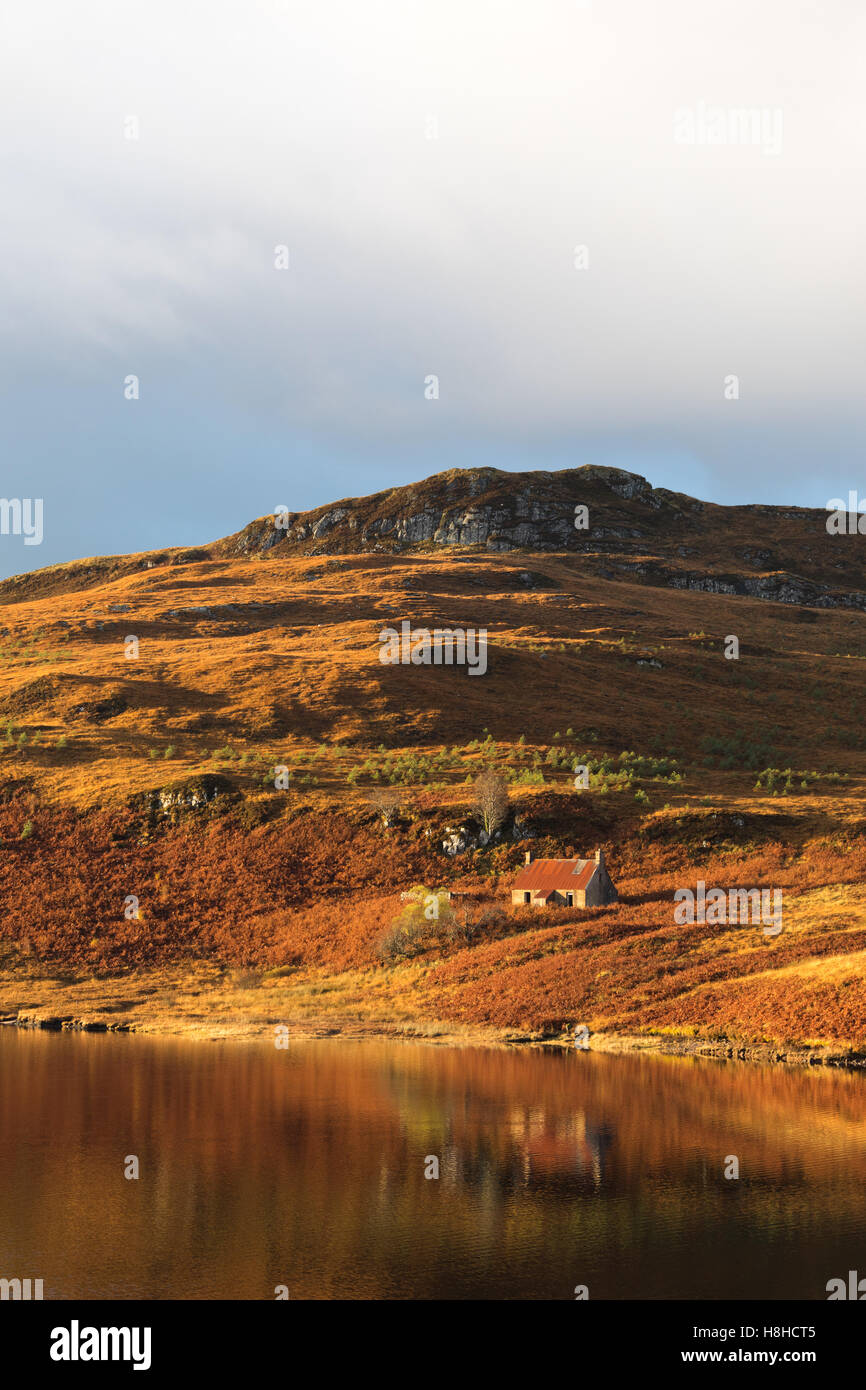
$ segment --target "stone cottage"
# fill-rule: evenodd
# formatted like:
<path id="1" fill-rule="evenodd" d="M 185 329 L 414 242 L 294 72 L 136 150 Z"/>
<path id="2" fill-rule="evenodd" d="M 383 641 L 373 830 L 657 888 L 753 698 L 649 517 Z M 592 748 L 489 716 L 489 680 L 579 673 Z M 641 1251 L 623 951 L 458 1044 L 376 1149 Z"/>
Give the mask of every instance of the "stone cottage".
<path id="1" fill-rule="evenodd" d="M 533 859 L 531 852 L 527 852 L 525 865 L 511 886 L 512 904 L 540 906 L 557 905 L 581 908 L 597 907 L 617 901 L 618 894 L 607 872 L 602 849 L 597 849 L 592 859 Z"/>

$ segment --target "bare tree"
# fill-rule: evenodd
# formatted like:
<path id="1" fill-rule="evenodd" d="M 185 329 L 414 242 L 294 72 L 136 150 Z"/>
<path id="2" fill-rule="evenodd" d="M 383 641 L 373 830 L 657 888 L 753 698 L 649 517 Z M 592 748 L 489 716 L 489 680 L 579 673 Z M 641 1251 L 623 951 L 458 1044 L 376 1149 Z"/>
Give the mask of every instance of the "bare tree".
<path id="1" fill-rule="evenodd" d="M 395 788 L 377 788 L 370 793 L 368 799 L 369 803 L 377 813 L 381 814 L 385 826 L 392 826 L 402 805 L 402 794 Z"/>
<path id="2" fill-rule="evenodd" d="M 474 784 L 475 800 L 474 809 L 482 821 L 483 829 L 491 838 L 504 822 L 509 811 L 509 802 L 507 784 L 503 775 L 491 769 L 487 769 L 479 775 Z"/>

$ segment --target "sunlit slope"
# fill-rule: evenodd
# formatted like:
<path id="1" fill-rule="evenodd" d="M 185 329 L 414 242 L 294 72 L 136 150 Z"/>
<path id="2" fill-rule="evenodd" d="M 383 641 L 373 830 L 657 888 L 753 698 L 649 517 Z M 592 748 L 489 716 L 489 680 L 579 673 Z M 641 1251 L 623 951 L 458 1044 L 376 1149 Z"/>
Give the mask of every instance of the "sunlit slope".
<path id="1" fill-rule="evenodd" d="M 446 553 L 425 556 L 356 556 L 321 562 L 306 558 L 199 562 L 129 574 L 97 587 L 5 606 L 0 641 L 0 708 L 8 737 L 0 756 L 6 776 L 31 778 L 49 800 L 99 804 L 155 784 L 155 760 L 185 773 L 219 764 L 238 777 L 234 755 L 283 760 L 299 747 L 326 744 L 318 785 L 343 790 L 352 757 L 366 749 L 458 745 L 486 729 L 498 740 L 541 747 L 568 728 L 601 749 L 661 752 L 731 772 L 773 765 L 860 774 L 866 747 L 866 619 L 856 612 L 805 609 L 751 599 L 649 588 L 587 576 L 580 557 Z M 460 668 L 381 664 L 379 633 L 405 621 L 414 627 L 487 630 L 487 672 L 473 677 Z M 732 635 L 739 643 L 739 659 L 726 659 Z"/>

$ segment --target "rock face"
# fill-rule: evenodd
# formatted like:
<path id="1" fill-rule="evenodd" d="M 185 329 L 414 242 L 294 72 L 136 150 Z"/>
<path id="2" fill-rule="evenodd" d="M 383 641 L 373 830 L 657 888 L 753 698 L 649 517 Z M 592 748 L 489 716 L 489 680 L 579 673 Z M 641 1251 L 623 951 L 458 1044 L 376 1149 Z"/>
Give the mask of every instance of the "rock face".
<path id="1" fill-rule="evenodd" d="M 205 805 L 216 798 L 220 794 L 217 788 L 210 789 L 205 786 L 194 785 L 189 787 L 161 790 L 156 795 L 160 808 L 165 812 L 175 809 L 193 809 Z"/>
<path id="2" fill-rule="evenodd" d="M 470 843 L 474 843 L 473 837 L 464 825 L 455 829 L 450 827 L 445 828 L 441 845 L 443 852 L 450 857 L 455 857 L 466 850 Z"/>
<path id="3" fill-rule="evenodd" d="M 491 551 L 585 549 L 588 534 L 575 529 L 575 507 L 585 503 L 585 486 L 602 486 L 617 499 L 639 499 L 654 511 L 703 505 L 660 489 L 657 493 L 644 478 L 617 469 L 586 467 L 554 473 L 509 474 L 492 469 L 452 470 L 415 485 L 305 513 L 284 513 L 277 517 L 264 518 L 222 543 L 238 554 L 271 549 L 281 543 L 296 546 L 326 538 L 350 550 L 420 546 L 481 546 Z M 640 529 L 600 528 L 599 534 L 642 536 Z"/>
<path id="4" fill-rule="evenodd" d="M 262 518 L 210 548 L 212 554 L 231 556 L 284 553 L 343 556 L 371 552 L 432 551 L 440 547 L 470 547 L 490 554 L 524 550 L 573 555 L 587 572 L 600 578 L 729 595 L 740 595 L 801 606 L 866 610 L 866 537 L 827 534 L 827 513 L 816 509 L 765 506 L 722 507 L 652 485 L 641 475 L 610 467 L 586 466 L 554 472 L 507 473 L 493 468 L 448 470 L 420 483 L 299 513 L 288 511 Z M 526 570 L 526 588 L 537 588 L 532 571 Z"/>
<path id="5" fill-rule="evenodd" d="M 492 841 L 499 841 L 502 837 L 502 832 L 498 829 L 492 837 L 481 827 L 463 823 L 458 827 L 446 827 L 442 833 L 443 837 L 441 843 L 442 851 L 449 857 L 454 857 L 469 850 L 485 846 Z"/>
<path id="6" fill-rule="evenodd" d="M 448 857 L 453 858 L 466 852 L 500 842 L 506 833 L 505 827 L 498 829 L 491 835 L 470 817 L 456 826 L 445 826 L 440 833 L 440 843 L 442 852 Z M 522 817 L 515 813 L 510 832 L 512 840 L 535 839 L 535 832 Z"/>
<path id="7" fill-rule="evenodd" d="M 233 789 L 230 780 L 219 774 L 206 773 L 178 781 L 150 791 L 136 794 L 130 799 L 130 805 L 133 809 L 145 812 L 152 822 L 168 819 L 175 821 L 182 815 L 207 809 L 217 800 L 233 797 Z"/>

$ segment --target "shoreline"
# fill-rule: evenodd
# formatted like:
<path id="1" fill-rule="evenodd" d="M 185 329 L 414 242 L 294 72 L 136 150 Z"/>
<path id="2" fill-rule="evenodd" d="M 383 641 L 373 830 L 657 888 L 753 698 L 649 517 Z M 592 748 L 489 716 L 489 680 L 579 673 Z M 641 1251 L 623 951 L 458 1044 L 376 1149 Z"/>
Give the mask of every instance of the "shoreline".
<path id="1" fill-rule="evenodd" d="M 273 1042 L 277 1027 L 290 1042 L 301 1043 L 325 1039 L 422 1042 L 428 1045 L 576 1050 L 616 1055 L 641 1053 L 800 1067 L 826 1066 L 856 1071 L 866 1068 L 866 1056 L 841 1043 L 797 1044 L 778 1042 L 744 1043 L 738 1040 L 669 1033 L 590 1032 L 587 1048 L 576 1048 L 571 1034 L 547 1035 L 516 1027 L 502 1028 L 420 1016 L 411 1006 L 395 1007 L 390 1018 L 375 1009 L 357 1013 L 345 1008 L 350 987 L 342 977 L 257 979 L 250 984 L 248 972 L 227 973 L 220 967 L 202 961 L 160 970 L 139 969 L 103 977 L 77 977 L 0 972 L 0 1026 L 59 1032 L 116 1033 L 212 1042 Z M 337 994 L 332 1007 L 322 1007 L 322 995 Z"/>

